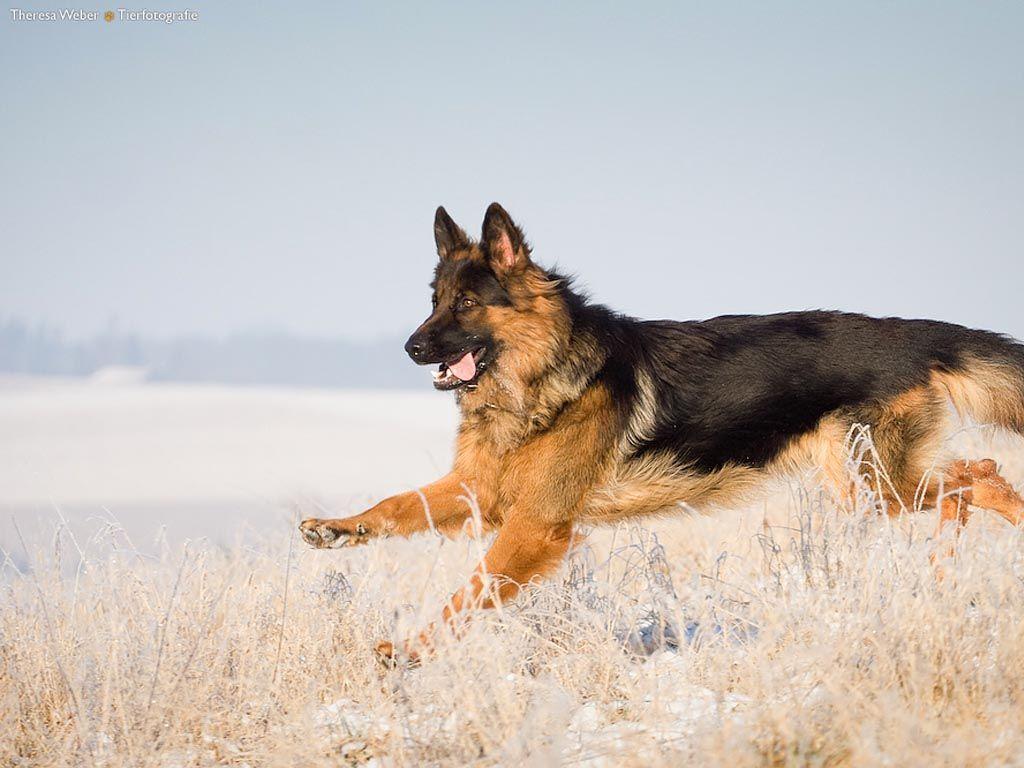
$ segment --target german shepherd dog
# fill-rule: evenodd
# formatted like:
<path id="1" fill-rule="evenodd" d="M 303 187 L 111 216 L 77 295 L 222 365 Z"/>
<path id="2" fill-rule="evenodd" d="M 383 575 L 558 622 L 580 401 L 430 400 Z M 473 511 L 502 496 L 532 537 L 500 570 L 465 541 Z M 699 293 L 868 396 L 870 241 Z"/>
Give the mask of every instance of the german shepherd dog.
<path id="1" fill-rule="evenodd" d="M 318 548 L 349 546 L 380 536 L 406 536 L 433 526 L 445 533 L 458 533 L 471 514 L 466 491 L 473 493 L 484 525 L 498 534 L 470 582 L 451 598 L 441 619 L 451 625 L 468 604 L 490 606 L 514 596 L 522 585 L 555 569 L 568 549 L 575 525 L 617 522 L 687 507 L 705 509 L 733 505 L 771 475 L 815 468 L 839 500 L 851 493 L 847 437 L 852 425 L 867 425 L 887 476 L 883 501 L 892 513 L 920 506 L 939 506 L 940 525 L 965 523 L 970 505 L 995 511 L 1016 526 L 1024 515 L 1024 501 L 998 473 L 993 460 L 943 462 L 940 455 L 952 403 L 962 414 L 1024 435 L 1024 347 L 1001 335 L 940 322 L 812 311 L 760 316 L 724 316 L 700 322 L 638 321 L 589 302 L 568 279 L 535 263 L 522 231 L 497 202 L 486 210 L 480 241 L 473 240 L 439 207 L 433 224 L 437 251 L 431 313 L 404 346 L 415 363 L 434 366 L 434 388 L 454 392 L 461 412 L 453 471 L 426 487 L 386 499 L 364 513 L 344 519 L 306 519 L 299 526 L 305 541 Z M 431 627 L 404 651 L 430 646 Z M 388 657 L 396 650 L 383 642 L 378 651 Z"/>

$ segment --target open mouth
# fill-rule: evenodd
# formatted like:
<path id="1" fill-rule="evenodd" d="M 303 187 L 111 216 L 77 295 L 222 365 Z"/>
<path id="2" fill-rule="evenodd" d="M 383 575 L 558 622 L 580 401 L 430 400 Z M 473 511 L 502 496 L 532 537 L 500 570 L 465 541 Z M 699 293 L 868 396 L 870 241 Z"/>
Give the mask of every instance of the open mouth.
<path id="1" fill-rule="evenodd" d="M 432 372 L 434 387 L 439 390 L 451 390 L 468 385 L 473 385 L 486 366 L 484 358 L 487 349 L 482 347 L 470 351 L 451 361 L 439 364 L 438 369 Z"/>

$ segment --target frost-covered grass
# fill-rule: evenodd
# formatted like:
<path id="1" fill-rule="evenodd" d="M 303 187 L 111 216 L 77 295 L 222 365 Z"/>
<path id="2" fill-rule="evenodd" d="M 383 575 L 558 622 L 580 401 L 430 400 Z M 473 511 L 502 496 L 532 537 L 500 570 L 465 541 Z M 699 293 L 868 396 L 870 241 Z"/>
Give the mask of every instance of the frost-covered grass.
<path id="1" fill-rule="evenodd" d="M 830 508 L 818 492 L 795 487 L 765 509 L 594 532 L 555 578 L 504 609 L 476 617 L 461 641 L 441 640 L 436 654 L 417 669 L 384 670 L 371 653 L 378 639 L 402 637 L 434 616 L 448 593 L 462 582 L 486 542 L 431 538 L 378 542 L 357 550 L 310 551 L 284 528 L 259 545 L 228 550 L 202 544 L 163 548 L 154 556 L 139 553 L 115 526 L 78 541 L 63 529 L 19 571 L 8 560 L 0 590 L 0 765 L 17 765 L 506 765 L 987 765 L 1024 763 L 1024 553 L 1022 534 L 999 522 L 971 523 L 944 580 L 931 567 L 933 512 L 892 520 Z"/>

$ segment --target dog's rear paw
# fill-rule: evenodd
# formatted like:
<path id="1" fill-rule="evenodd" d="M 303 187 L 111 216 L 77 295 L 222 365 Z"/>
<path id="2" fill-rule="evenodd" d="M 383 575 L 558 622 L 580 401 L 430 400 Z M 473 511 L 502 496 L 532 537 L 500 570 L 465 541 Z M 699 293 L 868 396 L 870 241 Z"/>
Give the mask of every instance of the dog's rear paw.
<path id="1" fill-rule="evenodd" d="M 364 542 L 369 538 L 369 533 L 364 524 L 347 525 L 343 520 L 326 520 L 315 518 L 311 518 L 302 521 L 299 526 L 300 533 L 305 541 L 315 548 L 336 548 L 356 545 Z"/>

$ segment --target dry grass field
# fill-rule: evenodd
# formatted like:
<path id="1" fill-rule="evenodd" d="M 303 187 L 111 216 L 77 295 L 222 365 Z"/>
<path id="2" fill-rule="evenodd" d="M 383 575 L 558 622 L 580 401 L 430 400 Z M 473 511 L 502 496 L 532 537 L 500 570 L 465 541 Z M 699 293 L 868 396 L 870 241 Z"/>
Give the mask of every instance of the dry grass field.
<path id="1" fill-rule="evenodd" d="M 946 562 L 940 580 L 928 559 L 937 548 L 933 510 L 893 519 L 877 516 L 870 487 L 862 487 L 856 509 L 834 509 L 810 479 L 782 486 L 749 508 L 587 533 L 557 576 L 501 610 L 475 616 L 462 640 L 442 639 L 436 653 L 418 668 L 383 669 L 371 653 L 377 640 L 403 637 L 433 617 L 474 564 L 487 541 L 426 536 L 328 552 L 307 550 L 285 522 L 258 541 L 231 547 L 195 541 L 138 549 L 120 526 L 95 524 L 87 536 L 57 522 L 53 536 L 41 542 L 9 538 L 0 589 L 0 765 L 27 766 L 649 765 L 971 766 L 1024 764 L 1024 539 L 1021 532 L 978 512 L 963 534 L 955 561 Z M 960 439 L 969 456 L 992 452 L 1018 487 L 1024 482 L 1024 450 L 1019 442 L 1001 442 L 990 452 L 987 437 L 976 432 Z"/>

